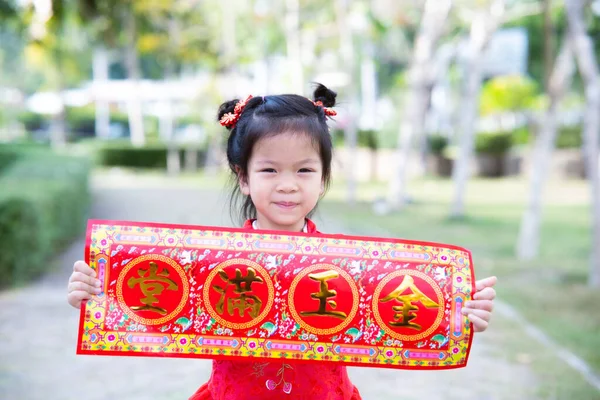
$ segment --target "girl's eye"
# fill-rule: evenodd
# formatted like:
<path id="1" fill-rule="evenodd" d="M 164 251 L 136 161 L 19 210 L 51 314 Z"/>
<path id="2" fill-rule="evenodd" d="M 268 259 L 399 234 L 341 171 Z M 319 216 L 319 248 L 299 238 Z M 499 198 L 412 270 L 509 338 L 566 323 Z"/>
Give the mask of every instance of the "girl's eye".
<path id="1" fill-rule="evenodd" d="M 303 168 L 299 170 L 299 172 L 304 173 L 314 172 L 314 170 L 307 168 Z"/>
<path id="2" fill-rule="evenodd" d="M 264 168 L 266 169 L 262 169 L 260 172 L 272 173 L 276 172 L 275 169 L 271 168 Z"/>

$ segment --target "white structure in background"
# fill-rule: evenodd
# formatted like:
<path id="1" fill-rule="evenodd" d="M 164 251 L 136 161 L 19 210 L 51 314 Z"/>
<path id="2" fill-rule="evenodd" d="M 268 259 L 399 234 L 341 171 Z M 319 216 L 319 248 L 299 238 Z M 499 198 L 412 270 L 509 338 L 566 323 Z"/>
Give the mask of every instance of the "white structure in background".
<path id="1" fill-rule="evenodd" d="M 526 75 L 527 71 L 528 47 L 528 37 L 526 29 L 516 27 L 514 28 L 507 28 L 500 30 L 493 35 L 484 53 L 483 71 L 484 77 L 490 77 L 504 75 L 511 75 L 515 74 L 522 75 Z"/>
<path id="2" fill-rule="evenodd" d="M 440 73 L 436 74 L 437 81 L 432 91 L 431 102 L 426 124 L 426 132 L 431 133 L 439 133 L 450 136 L 453 130 L 452 116 L 456 110 L 451 109 L 451 105 L 457 103 L 451 98 L 452 94 L 448 70 L 451 62 L 456 61 L 461 70 L 465 60 L 467 37 L 457 45 L 451 43 L 443 45 L 438 52 L 435 62 Z M 528 39 L 527 31 L 523 28 L 516 27 L 503 29 L 493 34 L 484 52 L 483 69 L 482 74 L 484 78 L 506 75 L 527 75 Z M 497 118 L 479 118 L 477 131 L 494 131 L 499 129 Z M 511 120 L 514 127 L 525 124 L 525 116 L 515 115 Z"/>
<path id="3" fill-rule="evenodd" d="M 101 115 L 104 110 L 108 111 L 108 104 L 116 104 L 124 111 L 132 98 L 136 97 L 141 99 L 144 114 L 158 117 L 161 122 L 161 137 L 165 140 L 169 140 L 172 136 L 168 128 L 168 121 L 178 117 L 188 115 L 193 111 L 189 109 L 189 103 L 198 98 L 207 88 L 210 79 L 209 74 L 192 79 L 187 79 L 168 81 L 159 81 L 141 80 L 136 84 L 128 80 L 103 80 L 87 82 L 77 89 L 66 90 L 60 94 L 53 92 L 38 92 L 30 96 L 25 103 L 27 110 L 41 114 L 54 115 L 62 111 L 64 106 L 79 107 L 95 103 Z M 111 135 L 105 127 L 97 127 L 98 137 L 109 138 Z"/>

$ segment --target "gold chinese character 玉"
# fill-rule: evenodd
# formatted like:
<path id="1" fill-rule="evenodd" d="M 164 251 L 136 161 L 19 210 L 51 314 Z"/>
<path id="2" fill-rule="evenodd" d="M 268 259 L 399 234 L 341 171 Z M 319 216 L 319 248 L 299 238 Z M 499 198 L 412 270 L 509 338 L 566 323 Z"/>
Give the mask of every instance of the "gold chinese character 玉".
<path id="1" fill-rule="evenodd" d="M 139 300 L 145 305 L 131 307 L 132 310 L 139 311 L 147 310 L 148 311 L 153 311 L 165 316 L 167 312 L 164 308 L 153 305 L 158 302 L 157 296 L 158 296 L 166 289 L 176 291 L 179 287 L 174 281 L 169 278 L 169 271 L 165 269 L 159 273 L 158 270 L 158 265 L 154 262 L 150 262 L 148 269 L 139 268 L 137 272 L 139 277 L 137 278 L 131 277 L 127 282 L 129 288 L 133 288 L 139 284 L 142 292 L 145 297 Z"/>
<path id="2" fill-rule="evenodd" d="M 328 299 L 336 296 L 338 291 L 329 289 L 327 280 L 338 278 L 339 274 L 334 271 L 325 271 L 317 273 L 308 275 L 310 279 L 319 282 L 320 286 L 320 291 L 316 293 L 311 293 L 311 298 L 319 300 L 319 308 L 315 311 L 305 311 L 300 313 L 301 315 L 308 316 L 332 316 L 340 319 L 344 319 L 347 317 L 346 313 L 338 311 L 332 311 L 325 309 L 328 303 L 332 308 L 336 308 L 337 304 L 334 300 L 328 300 Z"/>
<path id="3" fill-rule="evenodd" d="M 435 308 L 440 306 L 424 294 L 418 289 L 414 282 L 414 280 L 410 275 L 406 275 L 400 285 L 387 296 L 379 301 L 384 302 L 395 300 L 403 304 L 400 306 L 394 306 L 392 307 L 395 312 L 394 321 L 388 322 L 393 326 L 402 326 L 418 330 L 422 328 L 418 323 L 410 322 L 417 317 L 416 313 L 418 308 L 411 303 L 421 302 L 426 308 Z M 411 291 L 407 294 L 402 294 L 408 291 L 407 290 Z"/>
<path id="4" fill-rule="evenodd" d="M 247 294 L 252 291 L 251 286 L 253 282 L 263 283 L 263 279 L 256 276 L 256 271 L 250 267 L 247 270 L 247 275 L 243 278 L 240 270 L 236 269 L 234 278 L 230 279 L 225 271 L 219 271 L 220 278 L 226 283 L 225 287 L 214 286 L 214 289 L 222 295 L 216 305 L 216 311 L 222 315 L 224 311 L 224 306 L 226 295 L 226 290 L 230 283 L 235 285 L 234 293 L 240 296 L 236 298 L 227 297 L 227 310 L 229 315 L 233 316 L 233 312 L 237 309 L 240 317 L 244 316 L 244 311 L 248 310 L 249 315 L 253 318 L 258 317 L 263 302 L 255 295 Z"/>

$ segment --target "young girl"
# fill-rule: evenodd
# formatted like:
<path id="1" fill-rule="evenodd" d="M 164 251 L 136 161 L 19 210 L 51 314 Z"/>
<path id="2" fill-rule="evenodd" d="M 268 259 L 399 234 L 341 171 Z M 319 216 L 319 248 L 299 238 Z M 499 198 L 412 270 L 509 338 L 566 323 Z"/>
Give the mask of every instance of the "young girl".
<path id="1" fill-rule="evenodd" d="M 336 93 L 319 84 L 312 100 L 296 95 L 285 95 L 250 97 L 243 101 L 235 100 L 222 104 L 219 110 L 219 121 L 230 130 L 227 149 L 228 162 L 236 180 L 233 199 L 239 199 L 242 218 L 246 219 L 244 229 L 262 229 L 319 234 L 314 224 L 309 218 L 330 182 L 332 153 L 332 144 L 326 117 L 336 114 L 331 108 L 335 103 Z M 190 400 L 301 399 L 357 400 L 361 398 L 357 389 L 350 381 L 345 366 L 306 364 L 284 364 L 280 362 L 250 362 L 214 360 L 211 379 L 193 395 Z M 494 285 L 497 280 L 493 277 L 477 282 L 474 298 L 462 312 L 470 318 L 476 333 L 487 329 L 495 296 Z M 93 270 L 82 261 L 77 261 L 68 288 L 68 302 L 78 309 L 83 301 L 100 292 L 100 284 Z M 285 382 L 280 386 L 276 386 L 278 371 L 284 368 Z"/>

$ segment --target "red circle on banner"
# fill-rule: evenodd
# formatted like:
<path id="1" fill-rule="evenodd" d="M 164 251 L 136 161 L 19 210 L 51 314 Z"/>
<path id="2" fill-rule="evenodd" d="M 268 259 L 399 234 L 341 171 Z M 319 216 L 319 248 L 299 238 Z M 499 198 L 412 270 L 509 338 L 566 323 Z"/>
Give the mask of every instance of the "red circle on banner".
<path id="1" fill-rule="evenodd" d="M 203 290 L 203 299 L 206 310 L 219 324 L 232 329 L 247 329 L 261 322 L 268 314 L 272 307 L 274 300 L 274 288 L 269 274 L 263 267 L 252 261 L 244 259 L 232 259 L 217 265 L 207 278 Z"/>
<path id="2" fill-rule="evenodd" d="M 438 328 L 443 318 L 445 306 L 442 292 L 436 282 L 426 274 L 415 270 L 398 270 L 386 276 L 378 285 L 374 292 L 372 305 L 375 318 L 378 324 L 391 336 L 399 340 L 410 341 L 420 340 L 428 336 Z"/>
<path id="3" fill-rule="evenodd" d="M 295 321 L 299 323 L 302 328 L 311 333 L 323 335 L 332 335 L 342 330 L 351 323 L 357 313 L 359 302 L 359 297 L 355 282 L 347 272 L 336 266 L 327 264 L 318 264 L 301 270 L 291 284 L 289 291 L 289 306 L 290 312 Z"/>
<path id="4" fill-rule="evenodd" d="M 116 292 L 118 301 L 124 312 L 136 322 L 147 325 L 153 325 L 162 324 L 172 319 L 180 313 L 185 305 L 189 294 L 189 285 L 185 273 L 180 265 L 175 261 L 167 257 L 156 254 L 150 254 L 136 258 L 128 263 L 121 272 L 117 281 Z"/>

